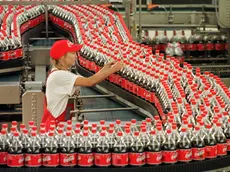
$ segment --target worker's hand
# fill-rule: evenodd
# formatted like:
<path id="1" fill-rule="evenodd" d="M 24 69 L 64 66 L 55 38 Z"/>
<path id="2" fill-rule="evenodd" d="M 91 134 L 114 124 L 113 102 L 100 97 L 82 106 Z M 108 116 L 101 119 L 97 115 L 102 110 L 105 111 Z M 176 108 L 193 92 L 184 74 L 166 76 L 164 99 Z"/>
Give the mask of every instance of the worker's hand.
<path id="1" fill-rule="evenodd" d="M 116 72 L 120 71 L 120 70 L 126 66 L 124 65 L 123 61 L 119 61 L 115 63 L 112 67 L 115 71 Z"/>
<path id="2" fill-rule="evenodd" d="M 104 68 L 108 69 L 112 67 L 111 66 L 115 64 L 117 62 L 115 61 L 112 61 L 108 62 L 108 63 L 104 65 Z"/>

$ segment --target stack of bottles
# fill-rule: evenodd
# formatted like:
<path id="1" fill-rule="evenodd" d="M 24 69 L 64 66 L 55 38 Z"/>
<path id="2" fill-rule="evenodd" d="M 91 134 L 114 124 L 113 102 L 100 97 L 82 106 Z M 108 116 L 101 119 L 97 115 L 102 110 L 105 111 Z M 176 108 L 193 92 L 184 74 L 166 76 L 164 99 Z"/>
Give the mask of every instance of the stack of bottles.
<path id="1" fill-rule="evenodd" d="M 0 28 L 1 26 L 0 33 L 0 61 L 6 61 L 15 59 L 19 59 L 23 57 L 23 53 L 21 36 L 27 31 L 37 26 L 46 20 L 44 15 L 45 11 L 43 6 L 28 6 L 24 7 L 20 5 L 16 7 L 12 6 L 13 5 L 9 5 L 7 6 L 0 6 Z"/>
<path id="2" fill-rule="evenodd" d="M 126 66 L 117 73 L 110 76 L 107 80 L 112 83 L 141 98 L 155 105 L 158 111 L 163 123 L 166 123 L 167 116 L 171 114 L 176 116 L 177 122 L 181 125 L 181 118 L 185 113 L 195 118 L 206 114 L 205 117 L 212 117 L 219 114 L 229 113 L 230 103 L 230 94 L 229 90 L 220 78 L 208 72 L 201 73 L 199 68 L 195 69 L 189 64 L 185 62 L 181 68 L 180 63 L 175 57 L 169 56 L 165 56 L 158 49 L 154 55 L 151 47 L 133 41 L 128 32 L 123 20 L 118 13 L 115 13 L 109 9 L 102 6 L 94 5 L 76 5 L 64 6 L 60 5 L 58 6 L 48 6 L 49 12 L 49 18 L 52 22 L 55 25 L 71 34 L 75 42 L 83 44 L 83 47 L 80 53 L 81 55 L 78 60 L 80 65 L 92 72 L 97 72 L 108 62 L 112 60 L 123 60 Z M 164 35 L 164 40 L 168 40 L 167 35 Z"/>
<path id="3" fill-rule="evenodd" d="M 38 167 L 42 166 L 47 167 L 55 167 L 59 166 L 68 167 L 72 167 L 76 166 L 83 167 L 90 167 L 94 166 L 101 167 L 115 166 L 119 167 L 152 165 L 167 164 L 182 163 L 194 161 L 202 161 L 206 159 L 213 159 L 218 157 L 227 155 L 230 150 L 229 144 L 230 142 L 230 122 L 229 115 L 219 115 L 213 118 L 204 119 L 200 118 L 195 119 L 194 125 L 189 116 L 182 117 L 182 125 L 178 125 L 174 116 L 170 115 L 167 120 L 167 124 L 163 124 L 158 115 L 152 119 L 148 118 L 140 123 L 133 119 L 123 124 L 119 119 L 105 126 L 105 121 L 101 120 L 99 125 L 95 123 L 90 124 L 87 120 L 83 121 L 83 126 L 78 122 L 74 126 L 70 120 L 64 125 L 62 122 L 55 126 L 55 121 L 51 122 L 49 130 L 47 132 L 44 124 L 40 123 L 40 131 L 33 121 L 29 122 L 28 129 L 24 124 L 20 124 L 19 131 L 16 121 L 12 121 L 10 131 L 7 124 L 2 124 L 2 128 L 0 138 L 0 164 L 12 167 Z"/>
<path id="4" fill-rule="evenodd" d="M 153 52 L 155 52 L 155 50 L 159 50 L 160 52 L 164 53 L 169 42 L 170 43 L 179 43 L 182 50 L 183 50 L 185 58 L 223 58 L 228 56 L 228 45 L 227 36 L 224 34 L 219 33 L 217 34 L 194 34 L 193 30 L 190 36 L 186 38 L 185 33 L 183 29 L 181 32 L 174 30 L 173 32 L 173 36 L 170 38 L 167 37 L 167 31 L 164 31 L 164 34 L 159 34 L 159 30 L 155 32 L 155 36 L 152 40 L 149 38 L 144 38 L 143 43 L 153 47 Z"/>

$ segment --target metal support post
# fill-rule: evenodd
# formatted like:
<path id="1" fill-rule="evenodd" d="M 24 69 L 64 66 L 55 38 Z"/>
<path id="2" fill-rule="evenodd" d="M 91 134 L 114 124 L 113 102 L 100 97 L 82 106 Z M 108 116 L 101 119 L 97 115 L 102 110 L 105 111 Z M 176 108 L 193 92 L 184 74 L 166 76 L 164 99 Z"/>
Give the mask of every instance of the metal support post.
<path id="1" fill-rule="evenodd" d="M 142 0 L 139 0 L 139 40 L 141 43 L 142 35 L 142 26 L 141 22 L 142 18 L 141 13 L 142 9 L 141 11 L 142 5 Z"/>
<path id="2" fill-rule="evenodd" d="M 49 35 L 48 34 L 48 7 L 49 6 L 45 5 L 45 18 L 46 32 L 46 39 L 48 40 Z"/>
<path id="3" fill-rule="evenodd" d="M 129 30 L 130 30 L 130 14 L 131 10 L 130 3 L 131 5 L 130 0 L 128 0 L 123 3 L 125 6 L 125 11 L 126 25 Z"/>

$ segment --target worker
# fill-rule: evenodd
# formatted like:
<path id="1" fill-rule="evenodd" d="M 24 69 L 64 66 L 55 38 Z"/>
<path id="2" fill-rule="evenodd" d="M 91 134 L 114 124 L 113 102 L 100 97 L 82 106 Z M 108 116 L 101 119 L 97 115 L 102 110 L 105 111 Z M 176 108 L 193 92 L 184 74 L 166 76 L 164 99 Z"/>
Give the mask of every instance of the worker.
<path id="1" fill-rule="evenodd" d="M 78 53 L 82 46 L 78 44 L 74 44 L 68 40 L 59 40 L 54 43 L 50 51 L 50 55 L 52 66 L 51 70 L 48 75 L 46 82 L 46 88 L 44 108 L 44 113 L 42 119 L 42 123 L 46 123 L 46 129 L 48 130 L 50 126 L 50 121 L 55 121 L 57 125 L 57 123 L 65 121 L 67 104 L 70 96 L 72 96 L 80 86 L 91 87 L 97 84 L 105 79 L 112 74 L 117 72 L 123 68 L 124 66 L 122 61 L 117 62 L 113 61 L 106 64 L 104 66 L 100 71 L 93 75 L 89 77 L 82 77 L 84 76 L 74 74 L 69 71 L 69 68 L 74 65 L 79 55 Z"/>

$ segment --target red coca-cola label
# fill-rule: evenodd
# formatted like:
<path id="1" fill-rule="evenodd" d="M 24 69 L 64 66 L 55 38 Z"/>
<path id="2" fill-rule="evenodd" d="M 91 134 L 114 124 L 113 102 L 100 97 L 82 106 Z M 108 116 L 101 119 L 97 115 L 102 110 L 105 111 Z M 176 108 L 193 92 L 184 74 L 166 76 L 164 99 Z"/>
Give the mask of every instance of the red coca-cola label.
<path id="1" fill-rule="evenodd" d="M 204 160 L 205 158 L 205 148 L 192 148 L 192 159 L 195 160 Z"/>
<path id="2" fill-rule="evenodd" d="M 8 153 L 6 152 L 0 152 L 0 165 L 7 164 L 7 157 Z"/>
<path id="3" fill-rule="evenodd" d="M 30 20 L 21 25 L 20 30 L 21 35 L 22 34 L 27 31 L 30 27 Z"/>
<path id="4" fill-rule="evenodd" d="M 9 58 L 12 59 L 16 59 L 16 51 L 14 50 L 10 50 L 9 53 Z"/>
<path id="5" fill-rule="evenodd" d="M 146 164 L 153 165 L 157 165 L 162 163 L 162 152 L 146 152 Z"/>
<path id="6" fill-rule="evenodd" d="M 25 154 L 25 166 L 32 167 L 37 167 L 41 166 L 42 158 L 41 154 Z"/>
<path id="7" fill-rule="evenodd" d="M 132 87 L 132 92 L 137 95 L 139 87 L 138 85 L 134 84 L 133 83 L 131 89 Z"/>
<path id="8" fill-rule="evenodd" d="M 214 50 L 214 44 L 212 43 L 207 43 L 206 45 L 206 49 L 210 51 L 210 50 Z"/>
<path id="9" fill-rule="evenodd" d="M 205 157 L 208 158 L 216 158 L 217 156 L 217 146 L 215 145 L 211 146 L 206 146 L 205 149 Z"/>
<path id="10" fill-rule="evenodd" d="M 187 44 L 187 50 L 194 51 L 195 51 L 197 47 L 196 48 L 196 44 Z"/>
<path id="11" fill-rule="evenodd" d="M 137 88 L 137 95 L 141 97 L 143 96 L 143 92 L 144 90 L 141 86 L 137 86 L 138 90 Z"/>
<path id="12" fill-rule="evenodd" d="M 178 161 L 183 162 L 188 162 L 192 160 L 192 150 L 190 149 L 178 149 Z"/>
<path id="13" fill-rule="evenodd" d="M 230 151 L 230 139 L 227 139 L 227 151 Z"/>
<path id="14" fill-rule="evenodd" d="M 15 50 L 16 54 L 16 58 L 19 58 L 23 56 L 23 52 L 22 48 L 18 48 L 20 49 Z"/>
<path id="15" fill-rule="evenodd" d="M 217 144 L 217 154 L 218 156 L 222 156 L 227 155 L 227 143 L 220 143 L 222 144 Z"/>
<path id="16" fill-rule="evenodd" d="M 160 51 L 161 49 L 161 51 L 165 51 L 165 50 L 167 46 L 166 44 L 162 44 L 161 47 Z"/>
<path id="17" fill-rule="evenodd" d="M 7 159 L 7 166 L 12 167 L 22 167 L 24 164 L 24 155 L 22 154 L 8 154 Z"/>
<path id="18" fill-rule="evenodd" d="M 124 88 L 125 88 L 127 80 L 124 78 L 122 78 L 122 80 L 121 87 Z"/>
<path id="19" fill-rule="evenodd" d="M 183 51 L 187 50 L 187 44 L 180 44 L 180 46 Z"/>
<path id="20" fill-rule="evenodd" d="M 146 89 L 145 99 L 149 101 L 151 101 L 151 92 L 147 90 Z"/>
<path id="21" fill-rule="evenodd" d="M 43 166 L 50 167 L 55 167 L 59 165 L 59 154 L 43 154 Z"/>
<path id="22" fill-rule="evenodd" d="M 60 165 L 63 166 L 73 166 L 77 165 L 77 154 L 75 153 L 68 153 L 70 154 L 66 153 L 68 154 L 60 153 Z"/>
<path id="23" fill-rule="evenodd" d="M 97 166 L 102 166 L 106 167 L 111 165 L 111 153 L 95 153 L 94 157 L 95 159 L 95 163 L 93 163 Z"/>
<path id="24" fill-rule="evenodd" d="M 197 44 L 197 50 L 200 51 L 204 51 L 205 49 L 205 44 Z"/>
<path id="25" fill-rule="evenodd" d="M 178 152 L 176 151 L 163 151 L 162 154 L 162 162 L 167 163 L 176 163 L 177 161 L 178 156 Z"/>
<path id="26" fill-rule="evenodd" d="M 1 52 L 0 55 L 1 55 L 0 59 L 5 61 L 9 60 L 9 51 L 4 51 L 6 52 Z"/>
<path id="27" fill-rule="evenodd" d="M 93 165 L 93 159 L 94 161 L 93 153 L 85 154 L 79 153 L 78 156 L 78 165 L 81 166 L 85 167 L 89 167 Z"/>
<path id="28" fill-rule="evenodd" d="M 129 161 L 130 165 L 141 166 L 139 165 L 144 165 L 145 163 L 145 153 L 129 153 Z"/>
<path id="29" fill-rule="evenodd" d="M 225 43 L 225 50 L 228 50 L 228 43 Z"/>
<path id="30" fill-rule="evenodd" d="M 157 50 L 161 50 L 161 45 L 158 44 L 154 46 L 153 49 Z"/>
<path id="31" fill-rule="evenodd" d="M 225 45 L 220 43 L 219 44 L 215 44 L 215 50 L 220 51 L 225 49 Z"/>
<path id="32" fill-rule="evenodd" d="M 129 157 L 128 158 L 128 153 L 112 153 L 112 165 L 117 166 L 127 166 L 128 165 L 128 161 Z"/>

